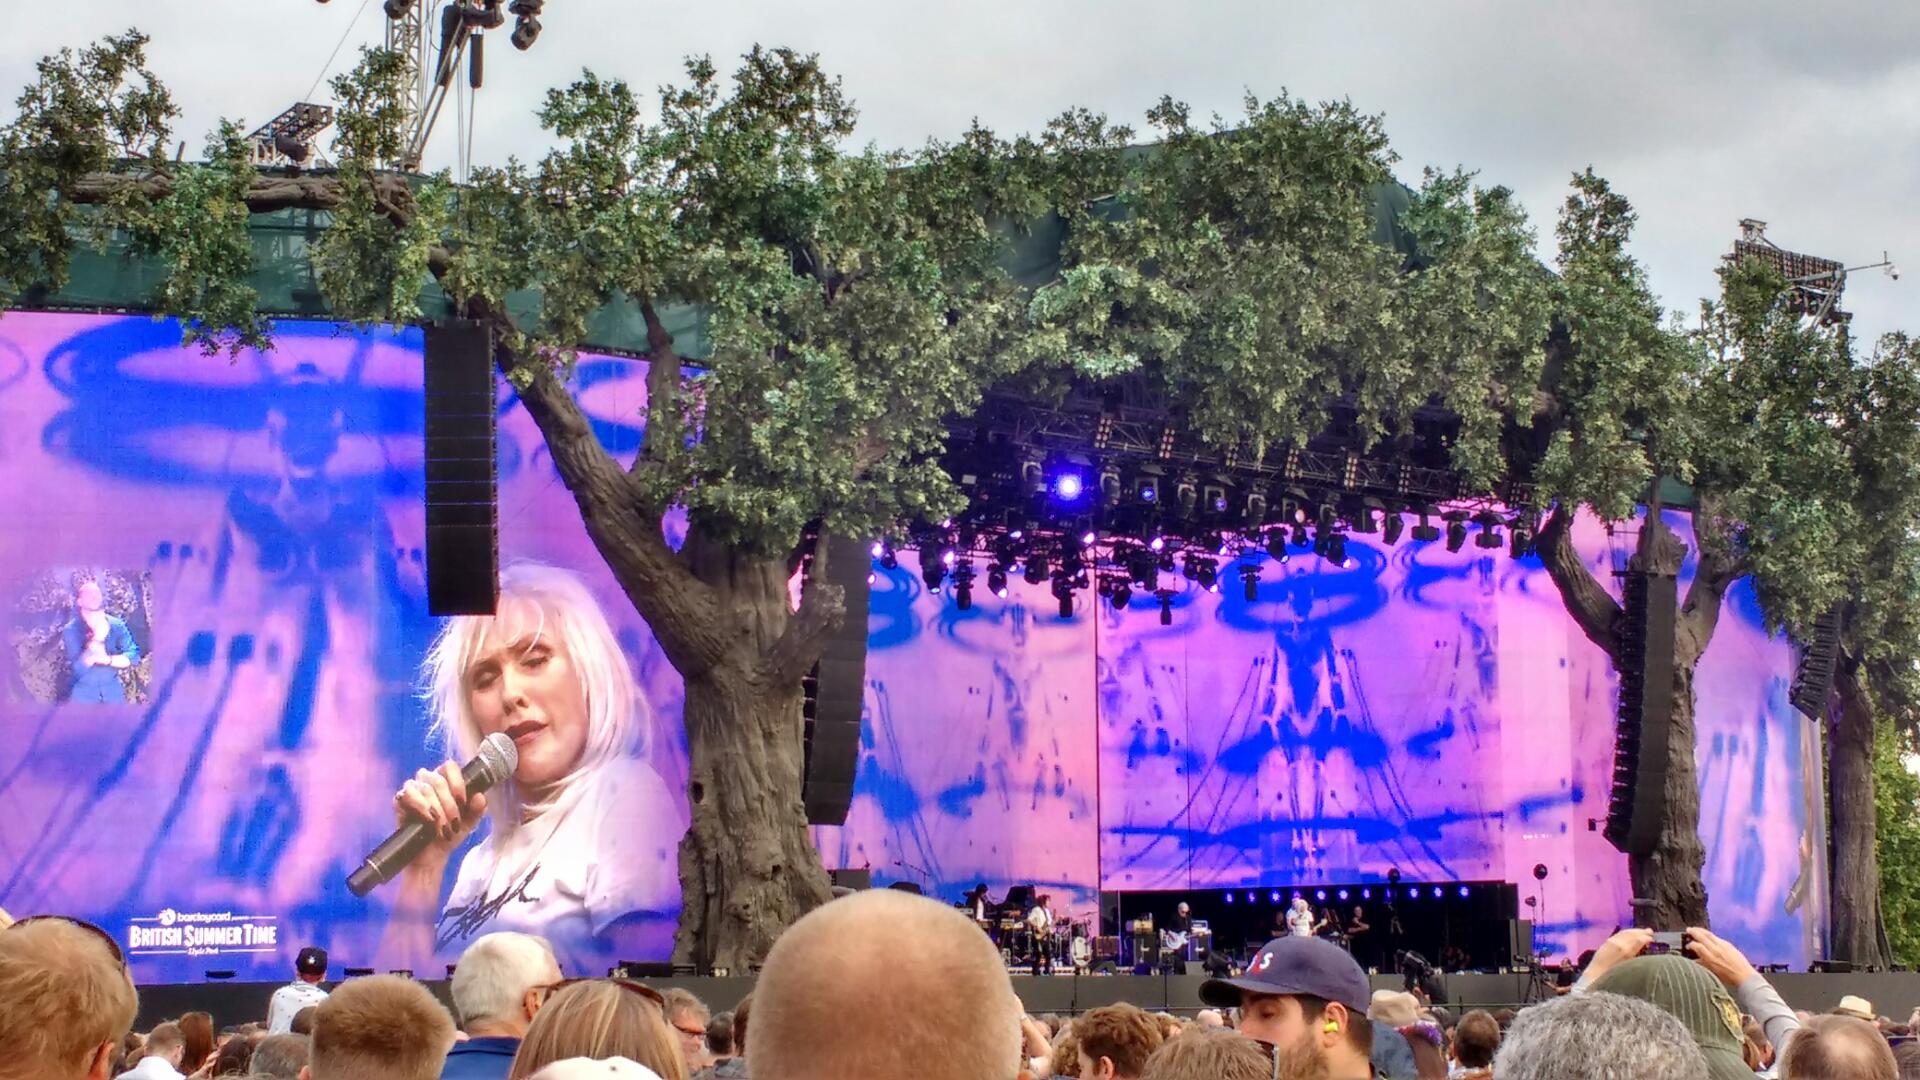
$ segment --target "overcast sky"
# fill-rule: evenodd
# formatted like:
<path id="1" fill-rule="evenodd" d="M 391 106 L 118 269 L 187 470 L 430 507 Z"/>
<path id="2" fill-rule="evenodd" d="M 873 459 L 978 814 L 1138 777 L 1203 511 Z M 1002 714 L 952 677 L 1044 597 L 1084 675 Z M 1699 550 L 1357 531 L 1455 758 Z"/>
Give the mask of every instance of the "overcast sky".
<path id="1" fill-rule="evenodd" d="M 1876 271 L 1853 275 L 1846 300 L 1862 333 L 1920 326 L 1920 4 L 1902 0 L 1813 4 L 1757 0 L 1502 0 L 1349 0 L 1315 4 L 1050 0 L 870 0 L 643 3 L 630 0 L 549 0 L 543 38 L 525 55 L 490 40 L 488 80 L 475 112 L 474 162 L 537 154 L 545 145 L 531 113 L 541 91 L 588 67 L 649 89 L 678 76 L 685 55 L 710 53 L 729 71 L 730 59 L 755 42 L 819 52 L 861 106 L 863 138 L 891 146 L 956 135 L 973 116 L 1004 133 L 1035 129 L 1067 106 L 1087 106 L 1140 128 L 1145 108 L 1168 93 L 1204 112 L 1236 110 L 1243 93 L 1348 99 L 1384 116 L 1404 180 L 1417 185 L 1422 167 L 1463 165 L 1517 191 L 1547 243 L 1569 173 L 1591 164 L 1633 200 L 1641 215 L 1636 249 L 1667 305 L 1692 312 L 1744 216 L 1767 220 L 1775 243 L 1857 265 L 1879 261 L 1883 248 L 1909 271 L 1897 282 Z M 17 14 L 0 40 L 0 85 L 9 104 L 39 55 L 136 24 L 154 37 L 152 61 L 186 111 L 180 132 L 195 147 L 221 114 L 255 125 L 308 94 L 344 34 L 337 72 L 384 31 L 376 0 L 65 0 Z M 457 144 L 451 116 L 437 130 L 427 165 L 451 165 Z"/>

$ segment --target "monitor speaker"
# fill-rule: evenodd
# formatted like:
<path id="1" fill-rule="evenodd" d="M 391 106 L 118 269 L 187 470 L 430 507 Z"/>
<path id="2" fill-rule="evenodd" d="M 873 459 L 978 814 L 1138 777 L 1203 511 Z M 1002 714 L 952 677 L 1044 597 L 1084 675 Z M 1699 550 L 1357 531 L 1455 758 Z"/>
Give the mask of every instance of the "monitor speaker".
<path id="1" fill-rule="evenodd" d="M 426 573 L 429 611 L 433 616 L 494 614 L 498 597 L 498 557 L 495 399 L 490 332 L 485 324 L 466 319 L 429 323 L 425 332 L 424 396 Z"/>
<path id="2" fill-rule="evenodd" d="M 1619 700 L 1614 767 L 1605 836 L 1617 849 L 1632 855 L 1647 856 L 1654 848 L 1664 824 L 1666 783 L 1671 761 L 1670 724 L 1673 693 L 1673 656 L 1678 585 L 1675 576 L 1635 571 L 1626 574 L 1618 664 Z"/>
<path id="3" fill-rule="evenodd" d="M 1534 956 L 1535 949 L 1533 924 L 1531 920 L 1514 918 L 1508 920 L 1508 936 L 1507 949 L 1509 965 L 1516 965 L 1530 962 Z"/>
<path id="4" fill-rule="evenodd" d="M 1790 700 L 1809 720 L 1824 721 L 1839 652 L 1840 615 L 1837 607 L 1816 618 L 1804 646 L 1790 690 Z"/>
<path id="5" fill-rule="evenodd" d="M 809 824 L 843 825 L 852 799 L 859 754 L 865 677 L 870 589 L 868 582 L 870 555 L 865 542 L 832 536 L 828 541 L 828 580 L 844 590 L 846 615 L 840 627 L 829 639 L 813 672 L 805 679 L 804 778 L 803 797 Z"/>

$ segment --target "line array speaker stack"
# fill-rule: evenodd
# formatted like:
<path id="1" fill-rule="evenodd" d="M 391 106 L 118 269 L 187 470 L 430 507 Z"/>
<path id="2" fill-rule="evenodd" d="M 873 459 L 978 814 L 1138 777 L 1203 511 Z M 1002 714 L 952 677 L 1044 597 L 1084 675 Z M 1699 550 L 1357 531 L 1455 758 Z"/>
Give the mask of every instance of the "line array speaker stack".
<path id="1" fill-rule="evenodd" d="M 1670 732 L 1673 685 L 1672 665 L 1677 607 L 1677 579 L 1673 576 L 1631 570 L 1625 577 L 1623 623 L 1618 664 L 1619 696 L 1616 749 L 1605 836 L 1617 849 L 1634 856 L 1652 852 L 1664 824 L 1664 791 L 1670 767 Z"/>
<path id="2" fill-rule="evenodd" d="M 809 824 L 843 825 L 850 807 L 860 747 L 870 600 L 868 546 L 861 542 L 831 535 L 828 540 L 828 580 L 844 589 L 846 615 L 840 627 L 828 641 L 817 665 L 804 681 L 805 699 L 803 796 Z"/>
<path id="3" fill-rule="evenodd" d="M 1810 639 L 1806 643 L 1790 691 L 1790 700 L 1808 719 L 1824 721 L 1839 653 L 1840 615 L 1837 607 L 1815 619 Z"/>
<path id="4" fill-rule="evenodd" d="M 490 334 L 485 324 L 468 320 L 449 320 L 426 325 L 424 350 L 426 571 L 429 611 L 436 616 L 495 613 L 498 596 L 498 557 L 495 399 Z"/>

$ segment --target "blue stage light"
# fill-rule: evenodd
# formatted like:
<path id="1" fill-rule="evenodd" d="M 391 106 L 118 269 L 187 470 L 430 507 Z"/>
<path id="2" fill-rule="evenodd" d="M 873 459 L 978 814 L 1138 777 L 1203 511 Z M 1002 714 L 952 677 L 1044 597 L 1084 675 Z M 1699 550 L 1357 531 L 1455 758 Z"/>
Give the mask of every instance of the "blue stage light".
<path id="1" fill-rule="evenodd" d="M 1343 902 L 1347 901 L 1350 897 L 1349 890 L 1345 889 L 1340 889 L 1338 892 L 1338 899 Z"/>
<path id="2" fill-rule="evenodd" d="M 1235 902 L 1235 894 L 1229 890 L 1224 897 L 1224 902 L 1230 905 Z"/>
<path id="3" fill-rule="evenodd" d="M 1056 498 L 1064 502 L 1074 502 L 1079 500 L 1085 491 L 1085 479 L 1078 472 L 1064 471 L 1056 476 L 1053 485 L 1053 492 Z"/>
<path id="4" fill-rule="evenodd" d="M 1245 898 L 1247 903 L 1251 904 L 1256 902 L 1256 895 L 1253 891 L 1248 891 Z"/>
<path id="5" fill-rule="evenodd" d="M 1278 904 L 1282 902 L 1282 896 L 1280 892 L 1276 890 L 1270 894 L 1270 902 L 1274 904 Z"/>
<path id="6" fill-rule="evenodd" d="M 1457 890 L 1460 897 L 1465 898 L 1469 896 L 1470 891 L 1469 887 L 1465 885 L 1460 885 Z"/>
<path id="7" fill-rule="evenodd" d="M 1316 902 L 1324 903 L 1327 898 L 1327 892 L 1323 889 L 1318 889 L 1314 894 Z"/>

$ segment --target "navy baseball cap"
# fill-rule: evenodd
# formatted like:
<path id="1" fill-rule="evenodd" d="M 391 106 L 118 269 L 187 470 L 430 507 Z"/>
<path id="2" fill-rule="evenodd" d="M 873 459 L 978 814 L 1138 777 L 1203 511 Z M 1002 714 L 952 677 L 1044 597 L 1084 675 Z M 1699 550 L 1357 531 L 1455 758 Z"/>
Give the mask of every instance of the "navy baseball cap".
<path id="1" fill-rule="evenodd" d="M 1199 996 L 1206 1005 L 1218 1007 L 1238 1007 L 1244 993 L 1268 995 L 1309 995 L 1341 1004 L 1357 1015 L 1365 1016 L 1371 1003 L 1370 981 L 1356 961 L 1344 950 L 1330 942 L 1316 938 L 1288 936 L 1272 940 L 1258 954 L 1240 977 L 1232 979 L 1210 979 L 1201 985 Z"/>
<path id="2" fill-rule="evenodd" d="M 299 973 L 307 975 L 325 975 L 328 965 L 328 953 L 320 947 L 309 946 L 301 949 L 296 958 L 296 968 Z"/>

